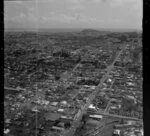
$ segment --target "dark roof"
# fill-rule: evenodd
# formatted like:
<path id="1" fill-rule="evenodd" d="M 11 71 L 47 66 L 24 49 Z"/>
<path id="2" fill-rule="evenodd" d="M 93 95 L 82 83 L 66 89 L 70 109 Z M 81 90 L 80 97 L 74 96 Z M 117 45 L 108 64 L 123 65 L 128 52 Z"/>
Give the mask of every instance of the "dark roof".
<path id="1" fill-rule="evenodd" d="M 57 113 L 47 113 L 46 115 L 45 113 L 45 118 L 46 120 L 55 121 L 59 119 L 61 115 Z"/>
<path id="2" fill-rule="evenodd" d="M 98 125 L 99 123 L 99 121 L 94 120 L 90 119 L 85 123 L 87 124 Z"/>

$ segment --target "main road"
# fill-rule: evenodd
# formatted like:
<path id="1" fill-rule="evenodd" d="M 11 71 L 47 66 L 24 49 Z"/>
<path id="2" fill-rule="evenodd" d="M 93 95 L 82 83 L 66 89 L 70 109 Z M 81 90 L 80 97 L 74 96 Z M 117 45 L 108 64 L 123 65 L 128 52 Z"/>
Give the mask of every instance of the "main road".
<path id="1" fill-rule="evenodd" d="M 86 112 L 91 103 L 95 98 L 98 93 L 99 93 L 100 89 L 102 86 L 104 82 L 109 76 L 110 73 L 113 68 L 115 63 L 123 51 L 126 49 L 127 45 L 124 45 L 117 55 L 116 57 L 110 66 L 108 66 L 106 70 L 108 72 L 101 78 L 100 82 L 93 93 L 89 96 L 88 100 L 84 106 L 79 110 L 75 117 L 73 123 L 72 121 L 72 126 L 69 130 L 65 130 L 62 134 L 64 136 L 73 136 L 75 132 L 77 127 L 80 125 L 80 120 L 81 122 L 82 117 Z"/>

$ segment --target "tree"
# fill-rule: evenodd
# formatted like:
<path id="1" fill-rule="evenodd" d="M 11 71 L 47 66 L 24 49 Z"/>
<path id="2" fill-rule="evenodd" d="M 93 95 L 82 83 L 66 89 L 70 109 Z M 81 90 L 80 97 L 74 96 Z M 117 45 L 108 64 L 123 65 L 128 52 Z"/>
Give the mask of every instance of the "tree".
<path id="1" fill-rule="evenodd" d="M 61 77 L 57 74 L 56 76 L 55 74 L 55 80 L 59 80 L 60 78 Z"/>
<path id="2" fill-rule="evenodd" d="M 88 115 L 86 114 L 84 114 L 81 121 L 85 124 L 88 118 Z"/>
<path id="3" fill-rule="evenodd" d="M 120 122 L 120 124 L 124 124 L 124 119 L 121 119 Z"/>
<path id="4" fill-rule="evenodd" d="M 53 53 L 53 56 L 60 57 L 67 58 L 71 56 L 70 52 L 64 49 L 61 50 Z"/>
<path id="5" fill-rule="evenodd" d="M 134 100 L 124 99 L 123 100 L 123 105 L 122 106 L 125 111 L 129 111 L 130 112 L 135 110 L 136 109 L 136 105 L 134 104 Z"/>
<path id="6" fill-rule="evenodd" d="M 65 86 L 63 85 L 58 85 L 56 91 L 61 94 L 64 94 L 66 90 Z"/>
<path id="7" fill-rule="evenodd" d="M 72 127 L 71 126 L 70 122 L 66 122 L 68 123 L 65 123 L 64 127 L 65 125 L 65 129 L 66 128 Z"/>

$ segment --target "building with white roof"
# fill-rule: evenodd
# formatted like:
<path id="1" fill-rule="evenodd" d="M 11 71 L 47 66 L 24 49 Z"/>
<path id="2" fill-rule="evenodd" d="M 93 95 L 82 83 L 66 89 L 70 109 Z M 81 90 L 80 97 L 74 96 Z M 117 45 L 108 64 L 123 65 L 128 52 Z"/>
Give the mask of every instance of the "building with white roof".
<path id="1" fill-rule="evenodd" d="M 56 111 L 60 112 L 64 112 L 64 109 L 59 109 Z"/>
<path id="2" fill-rule="evenodd" d="M 90 118 L 101 119 L 104 117 L 101 115 L 97 115 L 93 114 L 95 115 L 89 115 Z"/>
<path id="3" fill-rule="evenodd" d="M 66 105 L 67 103 L 67 101 L 61 101 L 61 104 Z"/>
<path id="4" fill-rule="evenodd" d="M 114 134 L 119 135 L 120 136 L 121 130 L 119 129 L 115 129 L 113 133 Z"/>
<path id="5" fill-rule="evenodd" d="M 92 109 L 96 109 L 95 105 L 94 107 L 93 104 L 89 104 L 91 105 L 87 108 Z"/>
<path id="6" fill-rule="evenodd" d="M 51 105 L 53 106 L 55 106 L 59 103 L 57 102 L 52 102 Z"/>

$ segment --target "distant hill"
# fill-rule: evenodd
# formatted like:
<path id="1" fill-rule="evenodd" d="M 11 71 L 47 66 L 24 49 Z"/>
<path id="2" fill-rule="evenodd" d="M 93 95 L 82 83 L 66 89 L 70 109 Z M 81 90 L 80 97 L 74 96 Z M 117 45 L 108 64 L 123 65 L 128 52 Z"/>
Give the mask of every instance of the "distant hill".
<path id="1" fill-rule="evenodd" d="M 84 29 L 80 32 L 83 33 L 100 33 L 100 31 L 92 29 Z"/>
<path id="2" fill-rule="evenodd" d="M 104 33 L 109 32 L 142 32 L 142 30 L 132 29 L 116 29 L 118 28 L 114 29 L 110 28 L 111 29 L 107 28 L 100 28 L 102 29 L 98 28 L 100 29 L 84 29 L 80 32 L 106 32 Z"/>
<path id="3" fill-rule="evenodd" d="M 18 29 L 20 28 L 14 29 L 15 28 L 10 28 L 8 29 L 4 29 L 4 31 L 8 32 L 6 31 L 19 32 L 25 31 L 29 31 L 33 32 L 31 31 L 36 32 L 40 32 L 53 33 L 57 33 L 72 32 L 79 32 L 83 29 L 78 29 L 74 28 L 70 29 L 72 28 L 63 28 L 65 29 L 61 28 L 60 29 L 58 28 L 40 28 L 36 29 L 32 28 L 33 29 L 23 28 Z"/>
<path id="4" fill-rule="evenodd" d="M 97 36 L 104 35 L 108 32 L 105 31 L 101 31 L 92 29 L 83 29 L 80 33 L 80 35 L 93 36 Z"/>
<path id="5" fill-rule="evenodd" d="M 5 28 L 4 31 L 7 32 L 7 31 L 10 32 L 8 31 L 17 32 L 28 31 L 28 32 L 32 31 L 30 32 L 39 32 L 58 33 L 74 32 L 78 32 L 82 35 L 100 35 L 112 32 L 136 32 L 140 33 L 142 32 L 141 30 L 129 29 L 107 29 L 103 28 L 99 29 L 101 28 L 96 29 L 88 28 L 82 29 L 84 28 L 37 28 L 39 29 L 31 28 Z"/>
<path id="6" fill-rule="evenodd" d="M 66 32 L 64 33 L 69 32 L 79 32 L 83 29 L 71 28 L 50 28 L 52 29 L 46 28 L 48 29 L 44 28 L 39 28 L 38 31 L 41 32 L 48 32 L 57 33 L 61 32 L 59 33 L 63 32 L 61 33 Z"/>

